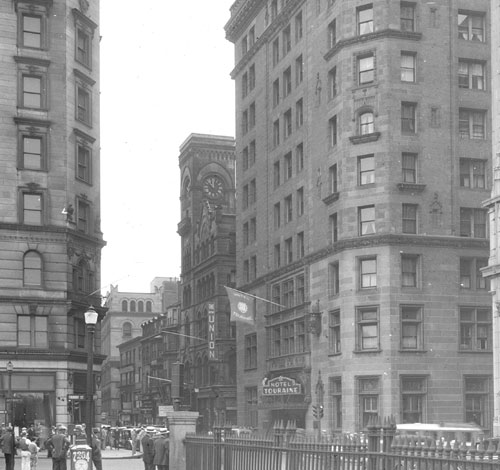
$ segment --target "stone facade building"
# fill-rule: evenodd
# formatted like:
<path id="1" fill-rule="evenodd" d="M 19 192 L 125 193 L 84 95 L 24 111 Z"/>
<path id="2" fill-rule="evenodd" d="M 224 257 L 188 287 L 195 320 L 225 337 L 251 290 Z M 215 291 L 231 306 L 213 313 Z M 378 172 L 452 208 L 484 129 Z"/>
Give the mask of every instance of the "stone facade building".
<path id="1" fill-rule="evenodd" d="M 234 286 L 235 276 L 235 168 L 234 139 L 230 137 L 198 134 L 191 134 L 180 147 L 179 163 L 181 178 L 181 220 L 178 226 L 182 249 L 181 288 L 182 293 L 181 310 L 180 362 L 184 365 L 185 403 L 189 404 L 192 410 L 201 413 L 201 428 L 210 428 L 218 417 L 225 415 L 233 424 L 236 420 L 236 352 L 234 323 L 230 322 L 229 305 L 224 286 Z"/>
<path id="2" fill-rule="evenodd" d="M 227 37 L 235 46 L 236 123 L 237 199 L 237 288 L 273 302 L 256 301 L 256 325 L 237 324 L 238 422 L 265 428 L 278 419 L 295 419 L 299 427 L 351 431 L 363 429 L 371 418 L 393 415 L 398 422 L 477 422 L 490 432 L 493 418 L 492 381 L 492 323 L 489 284 L 480 272 L 488 263 L 488 220 L 482 204 L 491 191 L 491 123 L 490 2 L 486 0 L 459 0 L 455 2 L 410 2 L 395 0 L 236 0 L 225 28 Z M 300 393 L 267 395 L 270 380 L 280 378 L 298 384 Z M 312 405 L 323 406 L 324 417 L 314 417 Z"/>
<path id="3" fill-rule="evenodd" d="M 83 313 L 93 304 L 102 320 L 105 312 L 101 307 L 100 287 L 101 277 L 101 250 L 105 243 L 100 229 L 99 60 L 99 1 L 71 0 L 13 0 L 0 3 L 0 84 L 1 88 L 0 117 L 0 312 L 2 326 L 0 334 L 0 410 L 9 412 L 2 421 L 10 421 L 16 426 L 39 424 L 46 430 L 48 426 L 73 421 L 72 410 L 67 394 L 85 394 L 87 361 L 86 329 Z M 95 340 L 95 371 L 98 375 L 103 357 L 100 353 L 100 329 L 98 325 Z M 9 378 L 5 365 L 10 362 L 14 366 Z M 5 402 L 10 387 L 13 399 Z M 83 409 L 78 419 L 87 419 Z"/>

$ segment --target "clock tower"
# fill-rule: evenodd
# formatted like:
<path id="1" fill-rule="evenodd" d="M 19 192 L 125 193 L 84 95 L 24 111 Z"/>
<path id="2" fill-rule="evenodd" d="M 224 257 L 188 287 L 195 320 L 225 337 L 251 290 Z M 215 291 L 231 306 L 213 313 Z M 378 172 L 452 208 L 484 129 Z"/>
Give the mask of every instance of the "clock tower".
<path id="1" fill-rule="evenodd" d="M 188 403 L 193 411 L 198 411 L 202 417 L 202 426 L 208 430 L 218 418 L 224 417 L 231 422 L 236 422 L 236 360 L 235 327 L 230 321 L 230 309 L 224 286 L 234 285 L 236 268 L 235 231 L 235 142 L 233 137 L 191 134 L 180 147 L 179 163 L 181 180 L 181 220 L 178 226 L 178 232 L 181 237 L 182 257 L 181 280 L 181 322 L 180 361 L 184 366 L 184 404 Z"/>

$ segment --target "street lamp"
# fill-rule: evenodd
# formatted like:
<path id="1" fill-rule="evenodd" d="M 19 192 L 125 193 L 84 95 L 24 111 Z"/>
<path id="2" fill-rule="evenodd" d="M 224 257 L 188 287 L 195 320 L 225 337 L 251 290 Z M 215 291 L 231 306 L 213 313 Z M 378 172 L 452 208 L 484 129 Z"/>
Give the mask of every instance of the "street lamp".
<path id="1" fill-rule="evenodd" d="M 91 447 L 92 432 L 93 424 L 93 418 L 92 414 L 93 410 L 93 395 L 94 391 L 93 378 L 93 367 L 94 345 L 94 336 L 95 328 L 98 318 L 98 314 L 91 305 L 84 315 L 87 328 L 87 346 L 88 350 L 87 365 L 87 385 L 86 408 L 86 425 L 87 433 L 86 431 L 87 445 Z"/>
<path id="2" fill-rule="evenodd" d="M 11 421 L 12 419 L 12 426 L 13 424 L 13 409 L 12 390 L 12 386 L 11 382 L 12 378 L 12 373 L 14 368 L 12 363 L 13 362 L 9 361 L 6 366 L 6 368 L 8 375 L 8 397 L 10 401 L 10 411 L 8 406 L 7 408 L 6 406 L 9 415 L 7 420 L 5 421 L 9 424 L 9 417 Z"/>

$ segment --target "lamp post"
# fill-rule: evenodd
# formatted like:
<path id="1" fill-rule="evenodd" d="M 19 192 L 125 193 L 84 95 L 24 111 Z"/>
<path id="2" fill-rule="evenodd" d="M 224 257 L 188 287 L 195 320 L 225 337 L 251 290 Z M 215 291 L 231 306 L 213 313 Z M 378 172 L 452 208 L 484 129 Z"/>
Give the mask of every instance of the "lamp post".
<path id="1" fill-rule="evenodd" d="M 6 368 L 8 375 L 8 398 L 10 402 L 10 410 L 8 406 L 7 405 L 8 416 L 6 422 L 9 423 L 9 419 L 12 420 L 12 427 L 13 425 L 13 410 L 12 389 L 12 385 L 11 381 L 12 379 L 13 365 L 11 361 L 9 361 L 6 366 Z"/>
<path id="2" fill-rule="evenodd" d="M 93 376 L 94 339 L 95 326 L 98 318 L 98 314 L 92 306 L 85 312 L 85 323 L 87 327 L 87 346 L 88 350 L 87 363 L 87 383 L 86 406 L 86 430 L 87 445 L 91 447 L 93 420 L 93 395 L 94 391 Z"/>

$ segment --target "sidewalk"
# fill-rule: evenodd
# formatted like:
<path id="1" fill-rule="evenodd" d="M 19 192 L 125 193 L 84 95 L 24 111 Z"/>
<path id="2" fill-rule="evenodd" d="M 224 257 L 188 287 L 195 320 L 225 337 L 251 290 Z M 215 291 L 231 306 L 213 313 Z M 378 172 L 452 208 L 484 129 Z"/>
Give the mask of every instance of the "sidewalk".
<path id="1" fill-rule="evenodd" d="M 118 450 L 112 449 L 107 448 L 106 450 L 101 450 L 103 460 L 112 459 L 138 459 L 142 458 L 142 452 L 137 452 L 133 456 L 131 450 L 123 449 Z M 42 449 L 39 453 L 39 458 L 46 459 L 47 457 L 47 451 Z"/>

